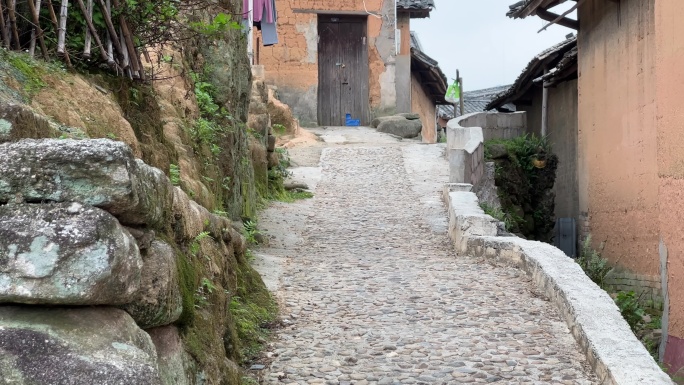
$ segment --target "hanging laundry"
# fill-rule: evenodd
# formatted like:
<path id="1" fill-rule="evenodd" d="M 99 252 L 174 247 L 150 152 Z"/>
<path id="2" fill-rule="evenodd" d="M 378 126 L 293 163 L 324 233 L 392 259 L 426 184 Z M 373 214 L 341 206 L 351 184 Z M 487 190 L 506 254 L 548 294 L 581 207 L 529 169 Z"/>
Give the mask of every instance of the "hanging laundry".
<path id="1" fill-rule="evenodd" d="M 256 3 L 261 1 L 263 4 L 258 6 L 262 11 L 260 21 L 254 23 L 258 30 L 261 30 L 263 46 L 270 46 L 278 44 L 277 23 L 277 11 L 276 9 L 275 0 L 254 0 L 257 7 Z M 255 7 L 255 21 L 257 16 L 256 9 Z"/>
<path id="2" fill-rule="evenodd" d="M 274 13 L 275 7 L 274 0 L 253 0 L 253 4 L 254 6 L 253 10 L 254 16 L 253 20 L 256 22 L 260 22 L 264 21 L 270 23 L 275 23 Z"/>
<path id="3" fill-rule="evenodd" d="M 253 26 L 262 32 L 262 40 L 264 46 L 271 46 L 278 43 L 277 22 L 277 13 L 275 0 L 243 0 L 243 10 L 248 10 L 243 12 L 243 28 L 246 32 Z M 250 14 L 249 10 L 250 2 L 253 7 L 252 12 L 253 18 L 250 24 Z"/>

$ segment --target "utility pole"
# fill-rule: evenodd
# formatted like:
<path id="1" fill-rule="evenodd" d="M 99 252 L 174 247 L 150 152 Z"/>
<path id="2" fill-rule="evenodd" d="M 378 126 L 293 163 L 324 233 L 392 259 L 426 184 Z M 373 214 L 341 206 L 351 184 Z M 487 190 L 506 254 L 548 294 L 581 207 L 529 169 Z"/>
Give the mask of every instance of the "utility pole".
<path id="1" fill-rule="evenodd" d="M 460 112 L 460 116 L 464 116 L 464 108 L 463 87 L 463 80 L 460 76 L 460 72 L 457 68 L 456 75 L 456 81 L 459 87 L 459 94 Z M 456 110 L 457 106 L 455 104 L 454 106 L 454 117 L 456 114 Z"/>

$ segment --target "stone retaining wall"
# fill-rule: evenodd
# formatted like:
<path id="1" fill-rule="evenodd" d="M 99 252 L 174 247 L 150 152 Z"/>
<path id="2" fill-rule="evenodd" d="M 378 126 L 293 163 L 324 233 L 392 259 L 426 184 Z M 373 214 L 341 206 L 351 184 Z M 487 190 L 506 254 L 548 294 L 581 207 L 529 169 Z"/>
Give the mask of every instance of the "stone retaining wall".
<path id="1" fill-rule="evenodd" d="M 195 378 L 206 378 L 211 384 L 222 378 L 230 384 L 239 381 L 234 348 L 240 341 L 223 342 L 233 334 L 225 307 L 236 290 L 236 270 L 251 269 L 243 264 L 246 243 L 238 228 L 227 218 L 211 214 L 172 184 L 163 172 L 134 158 L 128 145 L 110 140 L 29 140 L 0 144 L 0 242 L 0 325 L 0 378 L 17 385 L 43 383 L 48 373 L 53 383 L 159 385 L 178 385 L 195 383 Z M 194 312 L 218 326 L 201 330 L 209 339 L 185 344 L 185 338 Z M 200 349 L 213 353 L 211 367 L 197 359 Z"/>
<path id="2" fill-rule="evenodd" d="M 483 212 L 474 193 L 470 192 L 472 186 L 461 184 L 450 184 L 445 189 L 445 199 L 448 205 L 449 231 L 458 255 L 467 255 L 486 258 L 493 261 L 518 267 L 531 277 L 542 292 L 556 305 L 602 384 L 616 385 L 673 384 L 670 378 L 663 372 L 631 330 L 611 297 L 588 278 L 577 264 L 560 250 L 548 244 L 524 240 L 516 237 L 498 237 L 498 222 Z"/>

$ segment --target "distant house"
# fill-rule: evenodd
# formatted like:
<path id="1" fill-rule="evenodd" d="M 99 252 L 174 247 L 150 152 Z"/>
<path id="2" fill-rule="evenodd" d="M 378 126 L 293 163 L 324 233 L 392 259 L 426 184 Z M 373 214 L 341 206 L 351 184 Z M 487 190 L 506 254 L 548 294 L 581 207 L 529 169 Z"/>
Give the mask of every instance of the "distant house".
<path id="1" fill-rule="evenodd" d="M 559 158 L 559 162 L 554 190 L 556 195 L 555 204 L 555 214 L 557 218 L 573 218 L 579 221 L 579 190 L 577 172 L 578 105 L 577 70 L 577 38 L 573 36 L 542 52 L 534 57 L 511 86 L 493 98 L 483 109 L 488 110 L 496 110 L 504 112 L 515 111 L 527 111 L 528 134 L 547 137 L 555 153 Z"/>
<path id="2" fill-rule="evenodd" d="M 613 285 L 618 290 L 636 290 L 641 299 L 664 309 L 662 326 L 664 339 L 661 345 L 661 355 L 672 374 L 684 370 L 684 278 L 684 178 L 684 86 L 684 22 L 684 0 L 586 0 L 577 2 L 578 20 L 559 16 L 552 8 L 565 0 L 525 0 L 512 5 L 508 15 L 515 18 L 523 18 L 535 15 L 578 30 L 577 45 L 578 95 L 578 164 L 579 208 L 582 219 L 580 230 L 586 235 L 591 234 L 596 246 L 605 241 L 603 253 L 617 269 Z"/>
<path id="3" fill-rule="evenodd" d="M 341 1 L 329 0 L 288 0 L 276 2 L 278 20 L 279 44 L 261 48 L 258 43 L 259 33 L 255 37 L 255 51 L 254 64 L 263 65 L 267 83 L 277 86 L 279 97 L 292 108 L 293 112 L 303 125 L 344 125 L 347 113 L 354 119 L 359 119 L 363 125 L 368 125 L 373 117 L 401 112 L 412 112 L 412 77 L 411 66 L 414 59 L 411 51 L 410 19 L 428 17 L 434 6 L 434 0 L 380 0 L 376 1 L 358 0 Z"/>

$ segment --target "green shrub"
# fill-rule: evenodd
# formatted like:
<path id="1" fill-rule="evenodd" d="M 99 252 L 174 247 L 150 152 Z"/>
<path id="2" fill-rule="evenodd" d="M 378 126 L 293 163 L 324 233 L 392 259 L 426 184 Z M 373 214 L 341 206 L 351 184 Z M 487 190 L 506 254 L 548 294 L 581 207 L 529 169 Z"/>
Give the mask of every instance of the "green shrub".
<path id="1" fill-rule="evenodd" d="M 602 257 L 600 252 L 592 248 L 591 243 L 591 235 L 584 242 L 580 251 L 580 256 L 577 261 L 577 262 L 584 271 L 587 276 L 600 287 L 604 289 L 605 283 L 605 278 L 612 268 L 606 259 Z"/>
<path id="2" fill-rule="evenodd" d="M 512 213 L 508 213 L 504 212 L 501 208 L 495 208 L 483 202 L 484 203 L 480 203 L 480 206 L 486 214 L 496 219 L 500 222 L 503 222 L 507 231 L 514 231 L 516 224 L 524 221 L 523 219 Z"/>
<path id="3" fill-rule="evenodd" d="M 621 292 L 617 294 L 615 301 L 623 317 L 631 327 L 632 331 L 636 333 L 641 330 L 643 322 L 644 310 L 639 303 L 638 299 L 633 291 L 628 292 Z"/>

